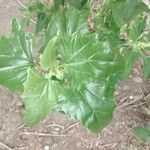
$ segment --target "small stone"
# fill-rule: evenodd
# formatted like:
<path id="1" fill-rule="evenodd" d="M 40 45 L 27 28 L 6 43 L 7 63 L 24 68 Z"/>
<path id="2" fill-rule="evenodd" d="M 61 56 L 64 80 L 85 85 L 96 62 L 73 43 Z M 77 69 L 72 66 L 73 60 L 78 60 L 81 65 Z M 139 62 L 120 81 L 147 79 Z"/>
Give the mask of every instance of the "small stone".
<path id="1" fill-rule="evenodd" d="M 16 106 L 17 104 L 17 108 L 18 106 L 19 108 L 23 106 L 23 103 L 21 102 L 17 102 Z"/>
<path id="2" fill-rule="evenodd" d="M 46 145 L 44 148 L 44 150 L 50 150 L 49 146 Z"/>
<path id="3" fill-rule="evenodd" d="M 56 131 L 57 131 L 61 130 L 58 128 L 53 129 Z"/>
<path id="4" fill-rule="evenodd" d="M 74 133 L 73 129 L 72 131 L 69 132 Z"/>
<path id="5" fill-rule="evenodd" d="M 132 96 L 130 96 L 129 99 L 132 100 L 135 98 Z"/>

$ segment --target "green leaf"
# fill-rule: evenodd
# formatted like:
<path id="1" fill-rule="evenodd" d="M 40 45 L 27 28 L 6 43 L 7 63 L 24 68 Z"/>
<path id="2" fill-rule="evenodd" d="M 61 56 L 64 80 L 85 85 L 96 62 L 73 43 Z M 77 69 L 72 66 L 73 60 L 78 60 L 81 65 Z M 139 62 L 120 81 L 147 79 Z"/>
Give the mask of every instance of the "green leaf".
<path id="1" fill-rule="evenodd" d="M 95 18 L 95 20 L 97 28 L 98 29 L 103 31 L 103 29 L 108 29 L 115 32 L 116 34 L 120 34 L 118 33 L 124 26 L 129 27 L 129 24 L 136 19 L 138 18 L 136 17 L 142 16 L 142 18 L 145 14 L 145 12 L 150 12 L 150 10 L 147 5 L 140 0 L 111 0 L 107 1 L 103 1 L 100 8 L 99 7 L 98 13 Z"/>
<path id="2" fill-rule="evenodd" d="M 116 34 L 119 30 L 119 29 L 116 24 L 114 20 L 113 21 L 112 10 L 112 6 L 111 2 L 113 1 L 102 1 L 104 2 L 100 5 L 102 6 L 98 8 L 98 12 L 96 16 L 94 18 L 95 25 L 97 30 L 101 33 L 103 33 L 103 30 L 107 30 L 105 29 L 112 31 L 110 32 L 115 31 Z"/>
<path id="3" fill-rule="evenodd" d="M 114 94 L 114 87 L 111 87 L 110 83 L 106 81 L 99 82 L 91 81 L 79 86 L 78 89 L 73 88 L 69 88 L 62 97 L 62 99 L 57 106 L 58 111 L 62 111 L 72 117 L 71 118 L 79 120 L 84 126 L 93 132 L 100 132 L 103 128 L 109 124 L 112 119 L 113 113 L 115 107 Z"/>
<path id="4" fill-rule="evenodd" d="M 34 1 L 36 2 L 32 2 L 26 5 L 28 6 L 22 11 L 25 13 L 25 18 L 31 18 L 31 19 L 35 17 L 36 17 L 36 24 L 35 33 L 37 34 L 44 29 L 46 29 L 50 20 L 52 13 L 54 13 L 54 10 L 49 9 L 52 7 L 46 5 L 46 3 L 38 1 Z"/>
<path id="5" fill-rule="evenodd" d="M 52 6 L 52 10 L 53 12 L 57 12 L 61 10 L 61 7 L 65 5 L 65 0 L 54 0 Z"/>
<path id="6" fill-rule="evenodd" d="M 34 2 L 27 4 L 27 9 L 26 7 L 27 11 L 29 11 L 31 13 L 35 13 L 43 11 L 45 6 L 44 5 L 42 2 L 38 1 Z"/>
<path id="7" fill-rule="evenodd" d="M 76 34 L 71 35 L 63 34 L 56 37 L 50 40 L 41 58 L 41 64 L 44 69 L 49 69 L 53 76 L 59 79 L 63 80 L 65 90 L 60 97 L 60 101 L 57 109 L 66 113 L 73 118 L 79 120 L 86 127 L 90 130 L 94 132 L 99 132 L 110 122 L 112 118 L 112 114 L 115 106 L 114 99 L 114 93 L 115 85 L 119 80 L 123 79 L 128 76 L 131 70 L 134 61 L 136 57 L 135 53 L 126 47 L 122 47 L 125 45 L 120 41 L 116 41 L 116 39 L 107 38 L 103 38 L 101 42 L 97 35 L 98 34 Z M 62 75 L 62 79 L 58 77 L 58 73 Z M 52 64 L 49 64 L 50 60 L 52 60 Z M 58 60 L 58 54 L 60 58 Z"/>
<path id="8" fill-rule="evenodd" d="M 64 6 L 65 3 L 64 0 L 53 0 L 53 2 L 49 5 L 51 6 L 47 6 L 47 4 L 41 3 L 40 4 L 44 7 L 38 8 L 37 6 L 37 13 L 36 11 L 37 16 L 36 27 L 36 33 L 37 33 L 43 30 L 43 29 L 47 29 L 47 27 L 51 19 L 52 15 L 56 14 L 56 13 L 61 11 L 62 8 L 60 7 Z"/>
<path id="9" fill-rule="evenodd" d="M 74 34 L 76 32 L 78 32 L 82 34 L 85 33 L 89 32 L 88 27 L 87 19 L 89 12 L 87 11 L 80 11 L 72 7 L 69 7 L 69 8 L 53 16 L 48 26 L 47 30 L 45 34 L 45 39 L 41 48 L 40 52 L 43 52 L 50 39 L 51 39 L 55 36 L 59 35 L 61 33 Z"/>
<path id="10" fill-rule="evenodd" d="M 129 32 L 129 38 L 134 41 L 135 41 L 139 39 L 141 35 L 144 31 L 146 27 L 147 17 L 146 16 L 144 17 L 140 17 L 136 18 L 134 22 L 131 23 L 131 26 Z"/>
<path id="11" fill-rule="evenodd" d="M 48 45 L 45 50 L 44 53 L 41 58 L 41 63 L 44 68 L 45 65 L 45 69 L 47 69 L 51 67 L 55 67 L 59 65 L 59 61 L 57 59 L 57 55 L 59 55 L 61 59 L 60 66 L 62 68 L 63 68 L 65 74 L 67 74 L 68 79 L 70 82 L 70 84 L 77 85 L 88 80 L 92 80 L 94 77 L 98 80 L 102 80 L 108 78 L 110 78 L 110 76 L 117 76 L 115 81 L 117 81 L 122 78 L 127 76 L 131 70 L 133 61 L 135 60 L 134 51 L 129 50 L 125 47 L 126 50 L 122 52 L 119 49 L 119 45 L 116 45 L 117 41 L 109 41 L 110 39 L 100 42 L 96 34 L 92 34 L 80 35 L 81 34 L 67 35 L 63 34 L 63 35 L 57 38 L 59 39 L 56 43 L 52 40 Z M 49 63 L 51 59 L 56 61 L 51 62 L 53 63 L 51 64 Z M 122 44 L 119 40 L 118 43 Z M 55 47 L 53 44 L 55 43 Z"/>
<path id="12" fill-rule="evenodd" d="M 150 142 L 150 127 L 145 128 L 139 127 L 135 127 L 133 131 L 133 132 L 137 138 L 138 138 L 144 141 L 144 142 L 149 144 Z"/>
<path id="13" fill-rule="evenodd" d="M 26 79 L 27 72 L 27 68 L 33 66 L 34 64 L 33 58 L 31 53 L 32 51 L 32 40 L 31 35 L 24 33 L 24 32 L 18 22 L 14 19 L 13 21 L 12 19 L 12 32 L 10 37 L 9 38 L 3 37 L 5 36 L 0 36 L 0 84 L 5 86 L 14 91 L 23 91 L 23 83 Z"/>
<path id="14" fill-rule="evenodd" d="M 150 78 L 150 66 L 149 68 L 150 64 L 150 57 L 149 56 L 145 56 L 144 59 L 144 64 L 143 69 L 145 78 Z"/>
<path id="15" fill-rule="evenodd" d="M 115 21 L 119 28 L 120 27 L 124 25 L 124 24 L 128 23 L 136 17 L 137 15 L 142 14 L 144 13 L 142 12 L 148 12 L 150 11 L 148 7 L 145 3 L 141 2 L 141 0 L 128 0 L 124 1 L 117 1 L 113 3 L 112 4 L 112 14 Z"/>
<path id="16" fill-rule="evenodd" d="M 36 34 L 43 30 L 44 29 L 46 29 L 48 24 L 50 20 L 51 14 L 47 14 L 46 12 L 40 12 L 38 13 L 37 14 L 36 28 L 36 32 L 35 30 Z"/>
<path id="17" fill-rule="evenodd" d="M 52 112 L 53 108 L 53 107 L 56 103 L 58 98 L 57 98 L 60 87 L 61 87 L 58 81 L 53 80 L 49 78 L 47 78 L 42 74 L 36 70 L 34 69 L 29 69 L 28 71 L 28 75 L 27 80 L 24 84 L 25 89 L 22 95 L 23 100 L 25 104 L 24 120 L 27 125 L 30 125 L 35 124 L 44 119 L 48 114 Z"/>
<path id="18" fill-rule="evenodd" d="M 71 5 L 72 5 L 78 9 L 80 9 L 89 1 L 87 0 L 67 0 L 67 2 Z"/>
<path id="19" fill-rule="evenodd" d="M 94 34 L 92 35 L 88 34 L 84 35 L 77 34 L 73 36 L 63 36 L 60 40 L 58 53 L 62 58 L 63 65 L 65 69 L 65 71 L 68 75 L 69 81 L 70 79 L 73 85 L 77 85 L 88 80 L 92 80 L 95 76 L 99 81 L 100 77 L 105 78 L 109 76 L 113 71 L 113 66 L 115 66 L 114 58 L 114 54 L 110 47 L 110 50 L 107 42 L 102 44 Z M 105 49 L 105 45 L 106 47 L 108 49 Z"/>
<path id="20" fill-rule="evenodd" d="M 56 42 L 58 41 L 57 38 L 54 37 L 54 38 L 49 41 L 44 51 L 44 55 L 41 55 L 40 59 L 41 61 L 40 60 L 41 65 L 44 69 L 48 69 L 53 67 L 57 64 L 56 53 L 55 48 L 57 43 Z M 51 50 L 51 54 L 50 52 Z"/>

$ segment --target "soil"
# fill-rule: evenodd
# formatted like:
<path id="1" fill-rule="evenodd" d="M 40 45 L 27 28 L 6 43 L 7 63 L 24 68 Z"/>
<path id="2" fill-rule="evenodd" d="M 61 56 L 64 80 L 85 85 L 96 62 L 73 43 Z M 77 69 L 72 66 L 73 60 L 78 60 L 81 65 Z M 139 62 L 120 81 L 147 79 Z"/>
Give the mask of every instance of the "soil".
<path id="1" fill-rule="evenodd" d="M 81 125 L 79 123 L 60 113 L 55 113 L 44 120 L 44 121 L 37 125 L 32 127 L 25 127 L 22 118 L 23 106 L 21 98 L 19 93 L 12 93 L 7 89 L 3 87 L 0 87 L 0 150 L 150 150 L 150 145 L 146 145 L 141 141 L 135 138 L 132 131 L 134 126 L 145 126 L 150 125 L 150 115 L 146 112 L 146 108 L 150 108 L 150 82 L 143 78 L 142 71 L 142 62 L 139 60 L 135 62 L 134 67 L 132 74 L 128 80 L 124 82 L 119 84 L 116 88 L 117 89 L 116 93 L 117 109 L 115 110 L 113 119 L 109 126 L 104 129 L 101 133 L 97 134 L 93 134 L 88 131 Z M 20 19 L 22 17 L 19 12 L 20 5 L 17 0 L 0 0 L 0 33 L 7 35 L 10 33 L 10 22 L 13 17 Z"/>

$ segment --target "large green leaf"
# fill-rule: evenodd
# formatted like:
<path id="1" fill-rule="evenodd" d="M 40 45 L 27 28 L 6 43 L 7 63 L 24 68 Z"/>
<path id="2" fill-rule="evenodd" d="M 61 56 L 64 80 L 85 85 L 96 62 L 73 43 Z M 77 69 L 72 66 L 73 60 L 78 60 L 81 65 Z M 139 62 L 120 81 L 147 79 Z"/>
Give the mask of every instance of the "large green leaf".
<path id="1" fill-rule="evenodd" d="M 98 80 L 102 80 L 108 78 L 110 78 L 112 75 L 115 76 L 117 75 L 117 80 L 119 79 L 131 69 L 132 65 L 128 65 L 133 62 L 134 58 L 134 54 L 131 50 L 127 50 L 122 52 L 119 49 L 119 45 L 118 45 L 114 44 L 118 41 L 111 42 L 106 40 L 101 42 L 98 38 L 96 34 L 90 34 L 82 35 L 78 34 L 70 35 L 71 36 L 64 34 L 62 36 L 58 37 L 58 40 L 55 38 L 51 40 L 46 48 L 42 57 L 41 58 L 41 65 L 47 69 L 52 67 L 53 68 L 59 65 L 60 63 L 60 67 L 64 69 L 64 72 L 67 76 L 69 80 L 73 85 L 77 85 L 88 80 L 92 80 L 94 77 Z M 58 54 L 61 58 L 61 60 L 57 60 Z M 53 60 L 51 64 L 50 60 Z M 125 66 L 127 70 L 123 70 L 125 69 Z M 118 43 L 119 44 L 119 40 Z"/>
<path id="2" fill-rule="evenodd" d="M 47 29 L 46 33 L 45 34 L 45 39 L 41 48 L 40 52 L 43 52 L 50 39 L 51 39 L 55 36 L 60 34 L 61 33 L 74 34 L 72 33 L 78 32 L 82 34 L 82 33 L 86 33 L 89 32 L 88 29 L 87 16 L 88 18 L 89 11 L 80 11 L 72 7 L 70 7 L 64 10 L 65 11 L 60 12 L 52 17 Z"/>
<path id="3" fill-rule="evenodd" d="M 62 97 L 62 101 L 60 101 L 57 107 L 58 111 L 62 111 L 70 116 L 71 116 L 71 118 L 79 120 L 85 127 L 94 132 L 100 132 L 103 128 L 109 124 L 112 118 L 114 109 L 115 108 L 114 93 L 114 87 L 113 87 L 106 81 L 97 82 L 95 81 L 91 81 L 82 85 L 80 84 L 78 88 L 69 88 Z"/>
<path id="4" fill-rule="evenodd" d="M 123 79 L 128 75 L 131 70 L 132 66 L 135 56 L 134 52 L 126 47 L 124 52 L 121 46 L 123 46 L 121 41 L 110 41 L 114 39 L 107 38 L 103 38 L 101 42 L 96 34 L 75 34 L 71 35 L 63 34 L 50 40 L 41 58 L 41 64 L 44 69 L 49 70 L 51 74 L 60 80 L 63 80 L 65 89 L 64 93 L 59 97 L 61 101 L 58 106 L 58 110 L 66 113 L 75 119 L 79 120 L 85 126 L 94 132 L 97 132 L 101 130 L 109 123 L 112 117 L 113 111 L 115 106 L 114 99 L 114 94 L 115 85 L 119 80 Z M 61 73 L 62 77 L 58 78 Z M 49 63 L 51 59 L 53 63 Z"/>
<path id="5" fill-rule="evenodd" d="M 139 127 L 135 127 L 133 131 L 136 137 L 140 139 L 149 144 L 150 144 L 150 127 L 144 127 L 146 128 Z"/>
<path id="6" fill-rule="evenodd" d="M 28 71 L 28 75 L 27 80 L 24 84 L 25 89 L 24 90 L 22 97 L 25 104 L 24 120 L 27 125 L 35 124 L 44 119 L 48 114 L 52 112 L 54 104 L 55 105 L 57 101 L 57 99 L 58 93 L 61 88 L 60 83 L 59 85 L 58 81 L 52 80 L 48 77 L 46 78 L 45 76 L 34 69 L 29 69 Z"/>
<path id="7" fill-rule="evenodd" d="M 32 42 L 31 35 L 24 33 L 24 32 L 19 24 L 16 20 L 13 20 L 12 23 L 12 32 L 10 37 L 9 38 L 3 37 L 5 36 L 0 36 L 0 84 L 5 86 L 14 91 L 16 90 L 18 91 L 22 91 L 23 89 L 23 82 L 26 80 L 27 68 L 34 65 L 34 64 L 31 52 L 32 52 Z"/>

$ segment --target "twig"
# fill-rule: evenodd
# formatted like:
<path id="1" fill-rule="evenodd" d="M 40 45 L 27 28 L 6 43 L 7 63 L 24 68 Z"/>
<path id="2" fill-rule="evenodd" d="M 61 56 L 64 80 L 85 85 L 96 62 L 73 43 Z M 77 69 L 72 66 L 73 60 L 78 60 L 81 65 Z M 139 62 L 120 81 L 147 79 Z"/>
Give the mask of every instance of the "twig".
<path id="1" fill-rule="evenodd" d="M 28 8 L 21 2 L 19 1 L 21 0 L 17 0 L 18 3 L 21 7 L 26 8 Z"/>
<path id="2" fill-rule="evenodd" d="M 119 100 L 120 103 L 122 103 L 130 97 L 128 96 L 125 97 Z"/>
<path id="3" fill-rule="evenodd" d="M 29 148 L 26 146 L 24 147 L 18 147 L 17 150 L 21 150 Z"/>
<path id="4" fill-rule="evenodd" d="M 138 106 L 142 106 L 143 104 L 147 104 L 149 102 L 141 102 L 140 104 L 136 105 L 136 104 L 131 106 L 124 110 L 123 111 L 123 112 L 127 112 L 126 111 Z"/>
<path id="5" fill-rule="evenodd" d="M 16 129 L 18 130 L 24 127 L 26 125 L 23 124 L 21 125 Z"/>
<path id="6" fill-rule="evenodd" d="M 144 98 L 145 96 L 145 95 L 141 87 L 139 87 L 140 91 L 143 96 Z"/>
<path id="7" fill-rule="evenodd" d="M 64 126 L 58 125 L 60 124 L 52 123 L 54 124 L 50 124 L 46 126 L 46 128 L 53 127 L 58 127 L 62 129 L 64 129 Z"/>
<path id="8" fill-rule="evenodd" d="M 26 9 L 28 8 L 23 4 L 19 1 L 21 0 L 17 0 L 18 4 L 22 7 Z M 30 18 L 30 20 L 33 24 L 37 24 L 36 23 L 34 20 Z M 24 17 L 23 14 L 22 16 Z"/>
<path id="9" fill-rule="evenodd" d="M 113 147 L 112 146 L 114 147 L 119 143 L 117 142 L 115 143 L 109 143 L 102 146 L 105 147 L 111 147 L 109 146 Z"/>
<path id="10" fill-rule="evenodd" d="M 9 150 L 14 150 L 2 142 L 0 140 L 0 146 L 1 146 Z"/>
<path id="11" fill-rule="evenodd" d="M 130 89 L 126 90 L 115 97 L 119 98 L 118 99 L 122 96 L 126 94 L 128 91 L 129 90 L 131 89 L 129 88 Z"/>
<path id="12" fill-rule="evenodd" d="M 137 99 L 135 96 L 135 99 L 129 102 L 125 103 L 124 104 L 117 107 L 117 109 L 120 109 L 126 106 L 128 106 L 135 103 L 136 102 L 137 102 L 143 99 L 143 96 L 140 95 Z"/>
<path id="13" fill-rule="evenodd" d="M 150 93 L 147 95 L 146 96 L 143 100 L 145 100 L 149 98 L 150 97 Z"/>
<path id="14" fill-rule="evenodd" d="M 50 137 L 65 137 L 70 135 L 57 134 L 59 135 L 55 134 L 44 133 L 38 132 L 21 132 L 20 135 L 33 135 L 37 136 Z"/>
<path id="15" fill-rule="evenodd" d="M 79 122 L 77 122 L 71 125 L 65 129 L 64 129 L 62 133 L 63 133 L 69 130 L 75 126 L 79 124 Z"/>

